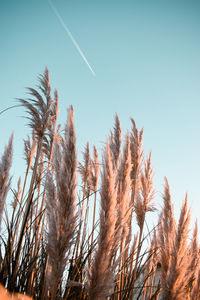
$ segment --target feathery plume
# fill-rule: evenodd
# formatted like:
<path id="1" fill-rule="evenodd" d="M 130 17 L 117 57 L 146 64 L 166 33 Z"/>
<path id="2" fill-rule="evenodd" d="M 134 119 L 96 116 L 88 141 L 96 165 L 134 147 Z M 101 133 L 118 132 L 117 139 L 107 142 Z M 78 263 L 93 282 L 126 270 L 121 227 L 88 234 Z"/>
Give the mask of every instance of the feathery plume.
<path id="1" fill-rule="evenodd" d="M 121 139 L 121 135 L 122 135 L 121 131 L 120 122 L 117 114 L 116 113 L 115 118 L 114 132 L 111 131 L 110 142 L 110 146 L 113 156 L 112 161 L 113 159 L 113 165 L 116 169 L 117 168 L 120 155 Z"/>
<path id="2" fill-rule="evenodd" d="M 153 171 L 151 167 L 151 152 L 145 164 L 145 168 L 144 173 L 141 173 L 141 187 L 140 194 L 138 191 L 134 206 L 137 220 L 138 224 L 140 228 L 140 230 L 143 226 L 146 212 L 151 211 L 153 211 L 155 207 L 154 203 L 152 203 L 152 199 L 153 199 L 155 195 L 155 191 L 153 185 L 153 178 L 152 180 L 153 175 Z"/>
<path id="3" fill-rule="evenodd" d="M 58 108 L 59 98 L 57 90 L 55 88 L 54 95 L 54 100 L 52 100 L 51 111 L 51 116 L 48 123 L 47 124 L 47 135 L 43 137 L 43 151 L 46 155 L 49 161 L 49 165 L 48 168 L 50 167 L 50 163 L 52 158 L 53 152 L 53 148 L 54 142 L 56 135 L 56 124 L 59 111 Z"/>
<path id="4" fill-rule="evenodd" d="M 132 170 L 131 174 L 132 184 L 132 200 L 134 203 L 134 198 L 139 190 L 140 186 L 140 176 L 143 159 L 143 152 L 142 148 L 143 136 L 143 129 L 139 132 L 136 126 L 135 122 L 132 117 L 131 120 L 132 126 L 132 130 L 130 138 L 130 143 L 132 162 Z"/>
<path id="5" fill-rule="evenodd" d="M 120 230 L 122 234 L 121 238 L 124 239 L 126 238 L 129 232 L 128 223 L 131 213 L 131 208 L 132 210 L 131 203 L 130 193 L 131 187 L 131 180 L 130 176 L 132 164 L 131 163 L 131 156 L 130 147 L 129 134 L 127 133 L 124 144 L 123 155 L 121 159 L 118 175 L 118 195 L 117 199 L 118 205 L 117 204 L 118 212 L 118 226 L 119 226 L 118 230 Z"/>
<path id="6" fill-rule="evenodd" d="M 190 209 L 188 212 L 187 205 L 187 194 L 182 207 L 179 219 L 179 223 L 176 231 L 174 244 L 172 250 L 170 254 L 169 267 L 166 275 L 165 282 L 163 289 L 163 299 L 180 300 L 185 298 L 185 286 L 188 281 L 188 278 L 190 274 L 186 274 L 188 264 L 187 255 L 188 250 L 187 243 L 188 233 L 188 229 L 190 221 Z"/>
<path id="7" fill-rule="evenodd" d="M 158 239 L 160 247 L 160 262 L 162 267 L 161 270 L 161 286 L 164 288 L 166 284 L 166 278 L 169 267 L 169 265 L 171 261 L 171 254 L 173 249 L 173 245 L 175 240 L 176 228 L 176 224 L 174 214 L 174 209 L 172 204 L 170 191 L 168 182 L 166 178 L 165 179 L 165 186 L 163 198 L 164 202 L 164 204 L 161 215 L 160 214 L 159 226 Z"/>
<path id="8" fill-rule="evenodd" d="M 24 153 L 25 159 L 27 163 L 28 168 L 30 168 L 34 153 L 35 153 L 36 147 L 36 140 L 34 132 L 34 131 L 33 129 L 32 140 L 32 145 L 30 139 L 30 138 L 28 135 L 27 140 L 24 140 Z"/>
<path id="9" fill-rule="evenodd" d="M 13 148 L 13 134 L 12 134 L 8 144 L 8 146 L 6 146 L 2 157 L 0 163 L 0 225 L 1 223 L 2 215 L 4 207 L 6 197 L 9 189 L 10 183 L 9 173 L 11 166 L 12 162 Z"/>
<path id="10" fill-rule="evenodd" d="M 18 99 L 21 104 L 25 107 L 29 117 L 26 118 L 29 120 L 29 126 L 34 130 L 36 138 L 39 139 L 43 138 L 48 127 L 50 122 L 55 118 L 55 117 L 52 111 L 52 106 L 54 105 L 54 101 L 51 98 L 51 94 L 50 96 L 51 90 L 49 80 L 49 72 L 47 68 L 45 68 L 44 74 L 39 76 L 39 79 L 40 83 L 39 88 L 42 93 L 44 97 L 36 90 L 32 88 L 27 88 L 27 89 L 29 93 L 32 98 L 26 100 L 24 99 Z"/>
<path id="11" fill-rule="evenodd" d="M 187 286 L 190 292 L 195 285 L 198 278 L 199 265 L 200 259 L 199 253 L 198 234 L 198 229 L 197 220 L 196 220 L 194 228 L 193 233 L 192 241 L 191 241 L 188 253 L 188 266 L 187 271 L 186 273 L 188 278 L 188 274 L 190 274 Z"/>
<path id="12" fill-rule="evenodd" d="M 131 196 L 132 206 L 134 206 L 135 199 L 138 192 L 140 188 L 141 176 L 141 170 L 143 159 L 142 140 L 143 142 L 143 129 L 139 132 L 137 128 L 136 127 L 135 121 L 131 118 L 132 128 L 130 139 L 131 160 L 132 166 L 131 175 Z M 131 214 L 128 223 L 129 230 L 129 234 L 127 236 L 126 241 L 126 245 L 129 245 L 131 241 L 132 231 L 132 219 L 133 211 L 132 209 Z"/>
<path id="13" fill-rule="evenodd" d="M 94 171 L 90 172 L 90 182 L 91 186 L 93 189 L 95 193 L 94 200 L 93 214 L 92 229 L 91 240 L 91 244 L 93 247 L 94 233 L 95 227 L 96 211 L 97 193 L 98 180 L 99 176 L 100 166 L 98 158 L 98 153 L 96 148 L 94 145 L 93 150 L 93 157 L 92 164 L 93 170 Z"/>
<path id="14" fill-rule="evenodd" d="M 116 207 L 117 195 L 115 186 L 116 180 L 116 172 L 113 168 L 113 165 L 111 159 L 111 151 L 107 143 L 104 157 L 103 166 L 101 195 L 101 202 L 100 225 L 100 229 L 98 243 L 98 247 L 94 259 L 91 272 L 89 275 L 89 281 L 88 283 L 89 287 L 88 291 L 89 295 L 89 299 L 101 300 L 105 298 L 113 284 L 114 280 L 114 268 L 111 264 L 114 245 L 115 236 L 116 212 Z"/>
<path id="15" fill-rule="evenodd" d="M 49 227 L 48 242 L 49 270 L 49 287 L 52 295 L 52 299 L 55 299 L 57 290 L 61 281 L 64 270 L 66 266 L 67 259 L 66 255 L 72 245 L 76 228 L 76 215 L 75 211 L 76 205 L 76 172 L 77 164 L 76 143 L 76 139 L 74 127 L 74 116 L 72 105 L 68 110 L 68 117 L 65 129 L 65 135 L 62 144 L 62 153 L 57 145 L 55 145 L 55 157 L 58 158 L 54 160 L 55 168 L 55 176 L 56 188 L 54 185 L 52 175 L 48 174 L 47 191 L 47 206 Z"/>
<path id="16" fill-rule="evenodd" d="M 95 191 L 97 191 L 97 186 L 99 175 L 100 165 L 98 159 L 98 153 L 96 148 L 94 145 L 93 150 L 93 160 L 91 160 L 92 169 L 90 173 L 89 171 L 90 181 L 91 188 Z"/>
<path id="17" fill-rule="evenodd" d="M 14 210 L 15 210 L 17 205 L 20 201 L 20 196 L 22 191 L 21 190 L 21 178 L 20 176 L 18 182 L 17 186 L 17 190 L 14 190 L 14 199 L 12 203 L 11 204 Z"/>
<path id="18" fill-rule="evenodd" d="M 92 163 L 90 153 L 89 147 L 89 143 L 87 142 L 85 149 L 84 153 L 83 151 L 83 156 L 84 164 L 79 163 L 79 165 L 78 167 L 80 175 L 81 175 L 82 181 L 85 187 L 86 186 L 88 182 L 89 184 L 89 179 L 91 171 L 91 165 Z"/>
<path id="19" fill-rule="evenodd" d="M 200 271 L 199 269 L 197 276 L 197 278 L 195 286 L 194 286 L 192 291 L 191 300 L 199 300 L 200 298 Z"/>

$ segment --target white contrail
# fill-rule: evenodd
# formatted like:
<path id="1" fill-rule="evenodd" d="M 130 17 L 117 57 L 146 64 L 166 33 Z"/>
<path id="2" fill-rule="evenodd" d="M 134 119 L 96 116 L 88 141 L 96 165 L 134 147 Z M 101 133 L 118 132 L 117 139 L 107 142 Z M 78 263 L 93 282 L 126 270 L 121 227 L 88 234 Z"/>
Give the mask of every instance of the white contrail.
<path id="1" fill-rule="evenodd" d="M 78 44 L 72 35 L 70 31 L 67 27 L 62 18 L 55 7 L 54 6 L 50 0 L 48 0 L 49 3 L 52 9 L 56 15 L 61 24 L 70 38 L 74 45 L 85 62 L 94 76 L 96 76 L 96 75 L 89 63 L 84 54 L 80 48 Z"/>

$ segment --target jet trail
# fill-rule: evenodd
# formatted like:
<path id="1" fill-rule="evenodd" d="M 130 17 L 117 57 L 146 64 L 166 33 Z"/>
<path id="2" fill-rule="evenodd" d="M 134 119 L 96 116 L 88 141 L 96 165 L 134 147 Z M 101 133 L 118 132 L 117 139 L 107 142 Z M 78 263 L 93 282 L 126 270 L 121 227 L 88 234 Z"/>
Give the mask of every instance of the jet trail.
<path id="1" fill-rule="evenodd" d="M 53 11 L 57 17 L 61 24 L 65 30 L 67 34 L 70 38 L 76 48 L 83 59 L 90 70 L 92 72 L 93 76 L 97 76 L 96 75 L 89 63 L 84 54 L 80 48 L 78 44 L 74 38 L 70 31 L 64 22 L 62 18 L 55 7 L 54 6 L 50 0 L 48 0 L 49 4 L 51 7 Z"/>

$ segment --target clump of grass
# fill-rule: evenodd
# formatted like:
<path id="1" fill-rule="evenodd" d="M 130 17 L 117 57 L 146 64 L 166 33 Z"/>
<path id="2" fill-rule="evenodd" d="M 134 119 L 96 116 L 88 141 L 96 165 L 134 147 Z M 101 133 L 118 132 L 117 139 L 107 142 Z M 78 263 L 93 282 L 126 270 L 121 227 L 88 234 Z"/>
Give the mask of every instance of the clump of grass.
<path id="1" fill-rule="evenodd" d="M 69 107 L 67 121 L 63 131 L 57 126 L 58 106 L 58 93 L 56 89 L 52 97 L 48 70 L 45 68 L 44 74 L 39 76 L 39 89 L 28 88 L 30 99 L 18 99 L 26 110 L 32 135 L 24 141 L 25 161 L 25 175 L 19 178 L 17 188 L 12 188 L 10 174 L 13 146 L 13 134 L 2 156 L 0 164 L 0 267 L 1 299 L 21 299 L 27 295 L 26 299 L 45 300 L 78 299 L 87 300 L 120 300 L 139 299 L 143 300 L 164 299 L 200 299 L 200 261 L 197 223 L 195 224 L 191 240 L 189 239 L 190 211 L 186 197 L 181 210 L 178 223 L 175 219 L 169 185 L 166 178 L 163 198 L 163 205 L 157 225 L 153 229 L 145 226 L 147 213 L 155 214 L 156 207 L 153 201 L 156 197 L 153 181 L 153 169 L 151 165 L 151 152 L 146 160 L 142 146 L 143 138 L 143 130 L 138 130 L 133 119 L 131 118 L 132 129 L 123 136 L 119 118 L 115 115 L 114 127 L 108 138 L 101 157 L 94 146 L 92 156 L 88 142 L 83 153 L 83 161 L 77 161 L 76 140 L 74 125 L 74 112 L 72 106 Z"/>

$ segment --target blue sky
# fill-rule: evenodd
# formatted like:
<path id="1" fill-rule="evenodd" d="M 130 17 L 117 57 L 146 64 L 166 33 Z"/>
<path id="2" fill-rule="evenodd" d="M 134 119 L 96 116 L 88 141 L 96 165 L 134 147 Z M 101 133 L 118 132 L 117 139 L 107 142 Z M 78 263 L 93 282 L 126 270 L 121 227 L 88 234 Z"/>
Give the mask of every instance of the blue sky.
<path id="1" fill-rule="evenodd" d="M 159 192 L 163 191 L 164 175 L 168 178 L 176 210 L 178 213 L 187 190 L 192 208 L 193 220 L 199 217 L 200 205 L 199 180 L 200 158 L 199 154 L 200 144 L 200 83 L 200 1 L 169 0 L 165 1 L 160 0 L 103 0 L 99 1 L 79 0 L 51 0 L 79 45 L 96 74 L 93 75 L 75 47 L 50 6 L 47 0 L 24 1 L 26 0 L 1 0 L 0 18 L 1 38 L 0 56 L 1 110 L 16 103 L 15 98 L 26 96 L 24 87 L 37 85 L 37 75 L 43 72 L 46 65 L 49 69 L 52 88 L 58 88 L 60 100 L 60 111 L 59 122 L 63 124 L 66 118 L 66 108 L 72 103 L 75 111 L 75 121 L 79 151 L 82 151 L 87 141 L 101 148 L 112 127 L 115 113 L 119 115 L 124 135 L 131 126 L 130 117 L 135 119 L 138 128 L 144 127 L 144 148 L 147 154 L 152 149 L 152 160 L 155 173 L 155 186 Z M 25 125 L 24 113 L 21 108 L 16 108 L 0 115 L 1 137 L 1 153 L 12 131 L 15 135 L 15 153 L 12 173 L 15 178 L 25 172 L 22 166 L 23 148 L 23 140 L 30 131 Z M 156 202 L 162 204 L 161 195 L 158 192 Z"/>

